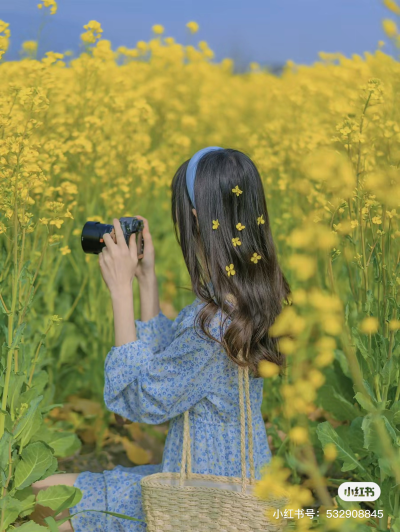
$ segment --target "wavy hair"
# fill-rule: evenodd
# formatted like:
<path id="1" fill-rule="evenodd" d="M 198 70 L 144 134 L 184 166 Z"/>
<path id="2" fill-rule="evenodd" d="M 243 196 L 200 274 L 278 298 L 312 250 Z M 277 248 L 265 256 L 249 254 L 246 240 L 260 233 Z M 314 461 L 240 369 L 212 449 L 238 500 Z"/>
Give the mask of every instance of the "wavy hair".
<path id="1" fill-rule="evenodd" d="M 258 378 L 258 364 L 262 359 L 277 363 L 281 371 L 285 366 L 285 358 L 278 348 L 278 338 L 268 336 L 268 330 L 282 310 L 283 301 L 289 302 L 290 287 L 279 266 L 272 236 L 263 185 L 257 168 L 247 155 L 235 149 L 224 149 L 207 153 L 199 160 L 195 181 L 196 215 L 192 212 L 193 207 L 186 188 L 186 171 L 189 161 L 185 161 L 177 170 L 172 181 L 172 215 L 176 236 L 191 278 L 193 291 L 205 304 L 199 313 L 196 320 L 205 334 L 222 345 L 231 359 L 242 367 L 248 366 Z M 209 333 L 210 322 L 219 309 L 226 315 L 221 325 L 221 341 Z M 228 276 L 226 269 L 232 263 L 236 274 Z M 250 260 L 255 252 L 261 259 L 256 263 Z M 237 185 L 242 192 L 239 197 L 232 191 Z M 239 237 L 241 245 L 233 245 L 232 239 Z M 220 223 L 217 229 L 213 229 L 213 219 Z M 244 361 L 238 360 L 238 354 L 242 349 Z M 225 322 L 229 317 L 230 323 L 222 333 Z M 239 223 L 245 227 L 242 231 L 236 228 Z M 261 215 L 265 223 L 259 223 Z"/>

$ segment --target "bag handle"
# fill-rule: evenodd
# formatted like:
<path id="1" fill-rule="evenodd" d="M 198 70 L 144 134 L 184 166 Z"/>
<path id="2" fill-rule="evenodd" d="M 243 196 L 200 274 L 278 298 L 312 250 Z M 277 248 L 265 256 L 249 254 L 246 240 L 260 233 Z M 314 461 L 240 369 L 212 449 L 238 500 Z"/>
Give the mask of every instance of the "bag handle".
<path id="1" fill-rule="evenodd" d="M 255 483 L 255 472 L 253 450 L 253 436 L 252 417 L 250 400 L 249 381 L 249 372 L 248 367 L 243 368 L 238 366 L 239 399 L 241 430 L 241 464 L 242 494 L 246 491 L 247 478 L 246 473 L 245 446 L 245 402 L 243 394 L 243 378 L 246 398 L 247 415 L 249 450 L 250 472 L 250 485 Z M 189 417 L 189 410 L 184 412 L 184 423 L 183 440 L 182 457 L 180 473 L 180 486 L 182 487 L 185 478 L 189 479 L 192 478 L 191 463 L 191 447 Z M 238 359 L 242 359 L 242 351 L 240 351 Z M 187 464 L 187 473 L 185 477 L 186 462 Z M 211 475 L 201 475 L 205 478 Z"/>

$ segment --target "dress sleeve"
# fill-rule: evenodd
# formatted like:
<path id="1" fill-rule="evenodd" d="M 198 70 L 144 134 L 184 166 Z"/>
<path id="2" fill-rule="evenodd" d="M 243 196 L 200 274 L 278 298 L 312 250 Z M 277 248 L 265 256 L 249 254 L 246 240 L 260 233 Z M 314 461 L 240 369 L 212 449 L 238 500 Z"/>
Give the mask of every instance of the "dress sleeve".
<path id="1" fill-rule="evenodd" d="M 171 342 L 173 337 L 173 331 L 172 326 L 174 322 L 168 318 L 160 311 L 158 315 L 147 321 L 135 320 L 137 335 L 138 339 L 143 341 L 154 353 L 164 350 Z"/>
<path id="2" fill-rule="evenodd" d="M 193 325 L 183 326 L 181 323 L 178 333 L 170 344 L 163 350 L 155 354 L 152 350 L 150 344 L 146 344 L 144 340 L 138 340 L 116 347 L 112 347 L 105 360 L 105 382 L 104 397 L 107 407 L 112 411 L 132 421 L 153 424 L 160 424 L 182 413 L 197 403 L 207 395 L 212 386 L 215 356 L 219 351 L 217 343 L 195 331 Z"/>

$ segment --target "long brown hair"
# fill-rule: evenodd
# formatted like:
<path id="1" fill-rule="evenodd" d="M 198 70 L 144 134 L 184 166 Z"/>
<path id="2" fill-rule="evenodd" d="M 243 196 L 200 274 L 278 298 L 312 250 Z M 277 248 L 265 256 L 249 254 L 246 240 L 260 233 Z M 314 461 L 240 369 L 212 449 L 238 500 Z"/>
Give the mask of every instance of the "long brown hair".
<path id="1" fill-rule="evenodd" d="M 261 360 L 267 360 L 275 363 L 283 369 L 285 365 L 285 356 L 278 350 L 278 339 L 268 336 L 268 330 L 282 310 L 282 305 L 290 293 L 290 287 L 279 266 L 272 236 L 263 185 L 257 168 L 247 155 L 235 149 L 224 149 L 206 153 L 198 163 L 194 188 L 197 220 L 186 187 L 186 170 L 189 160 L 185 161 L 178 169 L 172 181 L 172 216 L 176 234 L 191 278 L 193 291 L 205 304 L 196 318 L 204 334 L 222 344 L 231 359 L 239 365 L 248 367 L 258 377 L 258 365 Z M 209 333 L 209 324 L 219 309 L 226 315 L 221 330 L 226 319 L 230 320 L 229 326 L 225 328 L 220 340 Z M 225 268 L 232 263 L 236 274 L 229 276 Z M 242 244 L 234 246 L 231 239 L 238 237 Z M 242 192 L 239 196 L 232 191 L 237 185 Z M 238 360 L 239 351 L 243 350 L 244 362 Z M 255 252 L 260 258 L 256 263 L 251 260 Z M 213 220 L 219 220 L 218 229 L 213 229 Z M 240 231 L 236 227 L 239 222 L 246 227 Z"/>

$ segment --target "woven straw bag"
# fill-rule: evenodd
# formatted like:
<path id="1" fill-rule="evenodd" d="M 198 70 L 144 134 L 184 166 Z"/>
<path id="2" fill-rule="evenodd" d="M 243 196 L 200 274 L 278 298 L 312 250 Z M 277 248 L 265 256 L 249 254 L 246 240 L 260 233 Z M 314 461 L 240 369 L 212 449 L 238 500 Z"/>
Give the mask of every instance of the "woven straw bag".
<path id="1" fill-rule="evenodd" d="M 180 473 L 162 472 L 141 478 L 142 502 L 148 532 L 209 532 L 213 531 L 224 532 L 275 532 L 282 531 L 287 523 L 286 519 L 269 520 L 265 515 L 267 508 L 278 509 L 288 502 L 286 498 L 261 500 L 252 493 L 256 479 L 254 466 L 252 420 L 250 401 L 248 368 L 238 367 L 241 431 L 241 478 L 208 474 L 199 474 L 191 472 L 191 457 L 189 419 L 189 411 L 184 412 L 184 432 L 181 467 Z M 243 387 L 243 377 L 245 385 L 249 442 L 250 480 L 246 477 L 245 444 L 245 421 Z"/>

